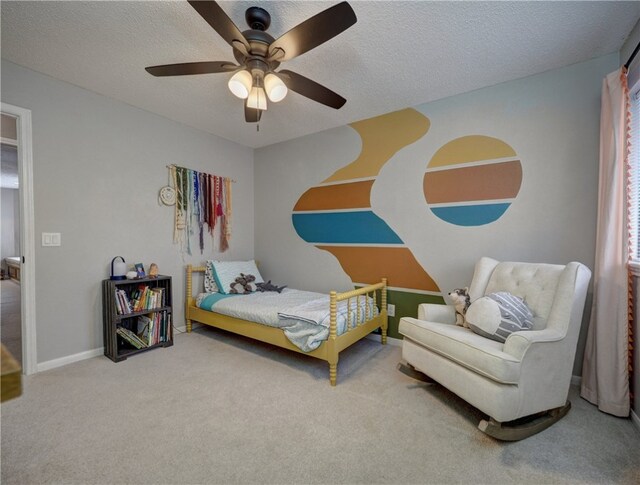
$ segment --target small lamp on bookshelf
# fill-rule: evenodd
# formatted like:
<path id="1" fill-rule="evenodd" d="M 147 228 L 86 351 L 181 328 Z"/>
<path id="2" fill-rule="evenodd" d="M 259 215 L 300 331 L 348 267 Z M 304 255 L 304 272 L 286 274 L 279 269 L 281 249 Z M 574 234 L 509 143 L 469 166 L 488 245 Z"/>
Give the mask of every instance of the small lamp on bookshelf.
<path id="1" fill-rule="evenodd" d="M 123 280 L 126 278 L 127 268 L 124 258 L 120 256 L 116 256 L 111 262 L 111 271 L 110 280 Z M 122 261 L 115 261 L 119 259 Z"/>

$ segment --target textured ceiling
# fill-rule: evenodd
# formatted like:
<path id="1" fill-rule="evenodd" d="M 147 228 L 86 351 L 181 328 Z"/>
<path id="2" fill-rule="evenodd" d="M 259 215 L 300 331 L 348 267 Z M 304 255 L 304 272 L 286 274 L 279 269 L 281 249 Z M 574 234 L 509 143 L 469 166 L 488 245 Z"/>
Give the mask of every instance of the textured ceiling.
<path id="1" fill-rule="evenodd" d="M 359 20 L 353 27 L 319 47 L 281 65 L 329 87 L 348 100 L 338 112 L 291 92 L 283 102 L 270 104 L 257 133 L 255 124 L 245 124 L 242 103 L 226 88 L 229 73 L 155 79 L 143 69 L 149 65 L 210 60 L 233 60 L 230 46 L 185 2 L 1 2 L 1 54 L 10 61 L 250 147 L 261 147 L 395 110 L 553 69 L 618 51 L 640 16 L 640 2 L 508 2 L 350 1 Z M 267 9 L 273 18 L 269 33 L 276 38 L 303 20 L 338 2 L 256 0 L 219 2 L 239 28 L 245 31 L 244 10 L 254 4 Z"/>

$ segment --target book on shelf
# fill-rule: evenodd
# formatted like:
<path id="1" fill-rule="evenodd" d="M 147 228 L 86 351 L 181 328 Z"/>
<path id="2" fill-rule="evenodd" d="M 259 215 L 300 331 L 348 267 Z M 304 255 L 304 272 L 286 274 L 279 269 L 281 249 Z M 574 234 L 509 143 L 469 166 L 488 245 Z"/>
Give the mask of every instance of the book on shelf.
<path id="1" fill-rule="evenodd" d="M 140 285 L 129 294 L 123 289 L 117 289 L 115 293 L 116 311 L 120 315 L 138 312 L 160 308 L 165 306 L 165 288 L 161 287 L 154 288 L 144 285 Z"/>
<path id="2" fill-rule="evenodd" d="M 156 342 L 153 342 L 153 333 L 154 321 L 151 317 L 154 315 L 152 314 L 148 316 L 144 315 L 139 316 L 137 320 L 137 334 L 139 338 L 143 341 L 149 346 L 153 345 Z"/>
<path id="3" fill-rule="evenodd" d="M 131 295 L 134 313 L 135 312 L 154 309 L 164 306 L 164 288 L 151 288 L 142 284 L 141 286 L 134 290 Z"/>
<path id="4" fill-rule="evenodd" d="M 123 289 L 116 289 L 115 293 L 115 297 L 117 313 L 121 315 L 124 314 L 131 313 L 133 310 L 129 298 L 126 293 Z"/>
<path id="5" fill-rule="evenodd" d="M 128 329 L 124 327 L 118 326 L 116 330 L 116 333 L 133 346 L 138 349 L 144 348 L 148 346 L 145 342 L 140 339 L 135 333 Z"/>
<path id="6" fill-rule="evenodd" d="M 137 320 L 137 334 L 139 338 L 149 346 L 156 345 L 156 344 L 169 341 L 169 335 L 170 321 L 171 315 L 167 312 L 163 311 L 161 312 L 154 312 L 147 315 L 139 316 Z"/>

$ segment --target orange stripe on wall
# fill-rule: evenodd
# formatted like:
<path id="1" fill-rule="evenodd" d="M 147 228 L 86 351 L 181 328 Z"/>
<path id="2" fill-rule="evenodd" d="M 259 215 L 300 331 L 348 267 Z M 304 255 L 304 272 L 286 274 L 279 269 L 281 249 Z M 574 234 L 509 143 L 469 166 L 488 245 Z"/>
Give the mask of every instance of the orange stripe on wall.
<path id="1" fill-rule="evenodd" d="M 349 276 L 353 282 L 362 283 L 375 283 L 385 276 L 388 280 L 388 285 L 394 287 L 429 291 L 440 292 L 438 286 L 417 261 L 408 248 L 345 246 L 324 246 L 316 246 L 333 254 L 339 261 L 343 269 Z"/>
<path id="2" fill-rule="evenodd" d="M 375 180 L 364 181 L 325 186 L 313 187 L 306 191 L 300 198 L 294 207 L 294 211 L 321 210 L 362 208 L 370 208 L 370 190 Z"/>
<path id="3" fill-rule="evenodd" d="M 425 173 L 423 184 L 423 190 L 428 203 L 441 203 L 503 199 L 516 197 L 519 191 L 522 180 L 522 168 L 519 160 L 506 162 L 430 172 Z"/>

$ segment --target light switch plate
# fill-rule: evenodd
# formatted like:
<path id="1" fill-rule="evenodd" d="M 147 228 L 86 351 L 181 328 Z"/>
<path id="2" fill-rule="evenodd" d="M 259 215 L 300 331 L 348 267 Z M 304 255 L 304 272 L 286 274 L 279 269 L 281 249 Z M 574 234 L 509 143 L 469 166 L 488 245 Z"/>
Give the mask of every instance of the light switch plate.
<path id="1" fill-rule="evenodd" d="M 387 315 L 390 317 L 394 317 L 395 315 L 395 305 L 391 304 L 388 304 L 387 307 Z"/>
<path id="2" fill-rule="evenodd" d="M 42 235 L 42 246 L 61 246 L 61 234 L 59 233 L 47 233 L 43 232 Z"/>

